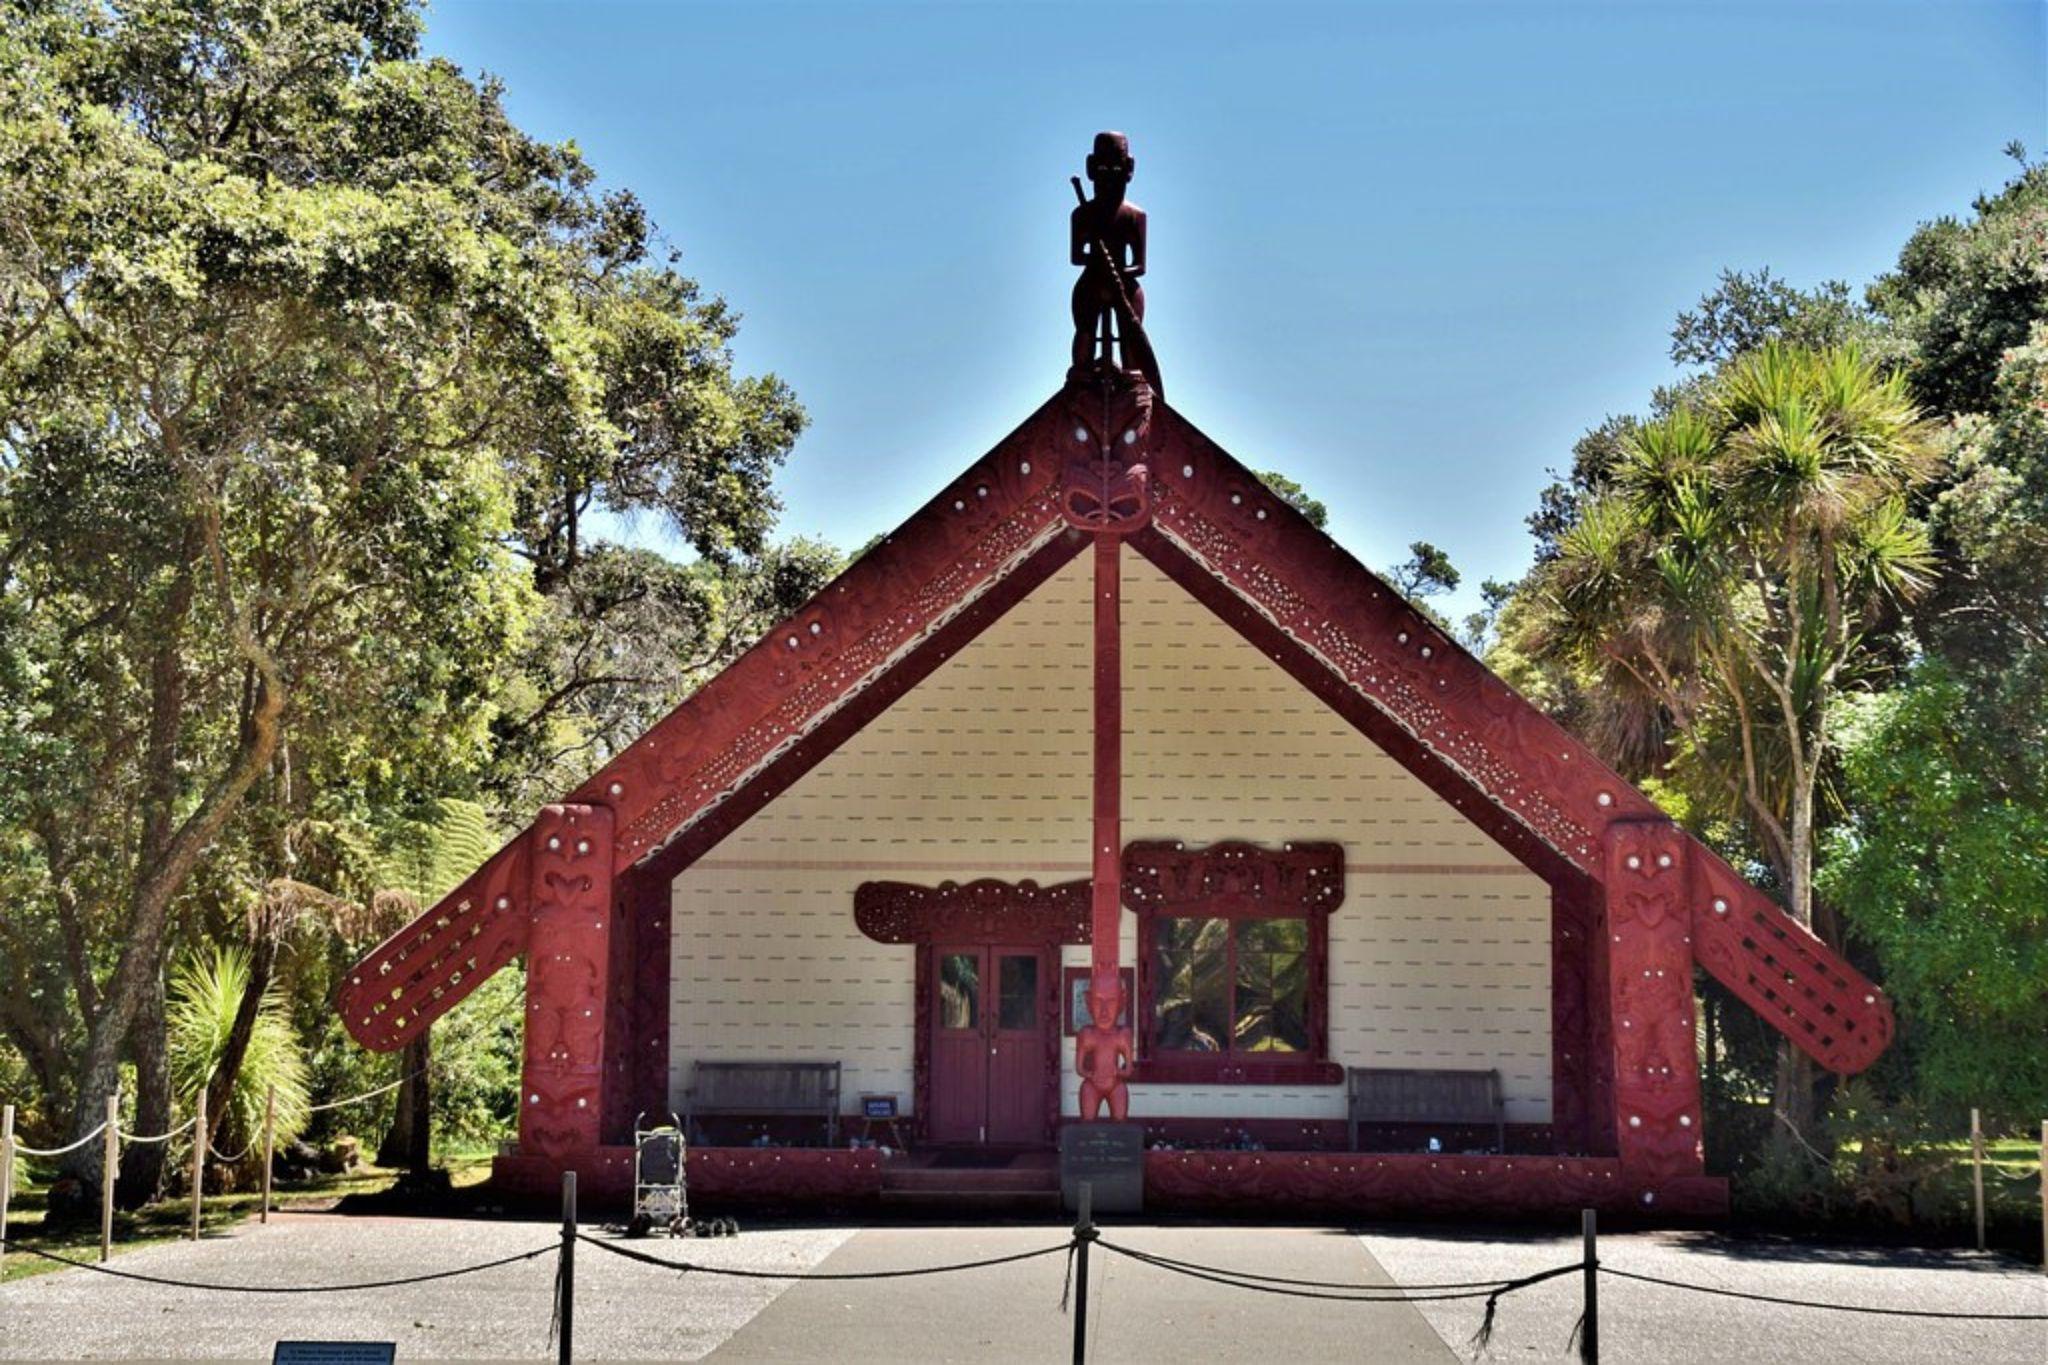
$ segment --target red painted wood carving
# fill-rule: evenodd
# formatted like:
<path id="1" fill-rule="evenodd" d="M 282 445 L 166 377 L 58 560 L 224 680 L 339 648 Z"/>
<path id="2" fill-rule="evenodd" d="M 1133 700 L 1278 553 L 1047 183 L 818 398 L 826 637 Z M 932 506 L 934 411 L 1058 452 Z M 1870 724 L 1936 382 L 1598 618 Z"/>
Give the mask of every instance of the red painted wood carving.
<path id="1" fill-rule="evenodd" d="M 1559 1153 L 1609 1156 L 1612 1152 L 1611 1090 L 1599 1078 L 1612 1072 L 1604 1021 L 1606 1017 L 1604 956 L 1595 956 L 1601 931 L 1595 906 L 1599 888 L 1584 882 L 1572 887 L 1553 887 L 1551 951 L 1552 1124 Z"/>
<path id="2" fill-rule="evenodd" d="M 1656 1185 L 1701 1173 L 1700 1098 L 1688 901 L 1690 839 L 1668 822 L 1615 823 L 1608 831 L 1606 855 L 1606 932 L 1617 1152 L 1632 1182 L 1642 1187 L 1639 1198 L 1647 1204 L 1657 1201 Z"/>
<path id="3" fill-rule="evenodd" d="M 1124 852 L 1125 902 L 1136 911 L 1165 914 L 1228 914 L 1232 903 L 1258 907 L 1263 914 L 1326 917 L 1341 905 L 1345 896 L 1343 848 L 1335 842 L 1294 842 L 1277 849 L 1240 841 L 1226 841 L 1193 848 L 1179 841 L 1135 841 Z"/>
<path id="4" fill-rule="evenodd" d="M 601 1077 L 610 986 L 612 906 L 612 815 L 605 807 L 567 805 L 545 807 L 531 831 L 531 893 L 526 1018 L 519 1138 L 521 1151 L 550 1157 L 596 1148 L 600 1143 Z"/>
<path id="5" fill-rule="evenodd" d="M 712 1208 L 721 1203 L 855 1206 L 878 1200 L 882 1189 L 882 1158 L 878 1151 L 813 1148 L 718 1148 L 693 1145 L 686 1155 L 688 1187 L 693 1207 Z M 515 1194 L 547 1196 L 559 1193 L 563 1168 L 578 1171 L 580 1192 L 587 1198 L 630 1199 L 633 1191 L 633 1150 L 626 1146 L 609 1146 L 582 1153 L 567 1161 L 522 1155 L 496 1157 L 493 1166 L 493 1186 Z"/>
<path id="6" fill-rule="evenodd" d="M 1058 480 L 1072 442 L 1064 398 L 1049 403 L 885 540 L 593 777 L 571 799 L 609 803 L 619 812 L 619 835 L 614 857 L 621 866 L 635 862 L 703 817 L 799 737 L 814 728 L 927 635 L 1000 580 L 1061 526 Z"/>
<path id="7" fill-rule="evenodd" d="M 394 1052 L 412 1041 L 492 974 L 526 949 L 528 933 L 527 899 L 528 867 L 526 838 L 523 834 L 498 852 L 447 897 L 384 942 L 353 967 L 337 994 L 337 1007 L 350 1034 L 366 1048 Z"/>
<path id="8" fill-rule="evenodd" d="M 1307 1053 L 1278 1051 L 1256 1054 L 1178 1053 L 1148 1046 L 1133 1078 L 1138 1081 L 1207 1084 L 1326 1085 L 1343 1081 L 1342 1066 L 1328 1059 L 1328 918 L 1345 899 L 1343 846 L 1332 842 L 1299 842 L 1275 848 L 1234 840 L 1193 848 L 1179 841 L 1137 841 L 1126 847 L 1124 861 L 1125 902 L 1138 914 L 1138 1019 L 1143 1027 L 1157 1017 L 1156 920 L 1158 916 L 1194 916 L 1226 918 L 1301 917 L 1308 930 L 1306 1025 L 1311 1043 Z"/>
<path id="9" fill-rule="evenodd" d="M 1849 1075 L 1867 1068 L 1890 1044 L 1894 1031 L 1894 1015 L 1884 994 L 1761 892 L 1752 887 L 1710 851 L 1696 847 L 1697 886 L 1690 906 L 1694 953 L 1699 963 L 1773 1026 L 1828 1069 Z"/>
<path id="10" fill-rule="evenodd" d="M 964 884 L 948 882 L 932 887 L 900 882 L 868 882 L 855 889 L 855 922 L 864 935 L 878 942 L 916 945 L 914 964 L 913 1124 L 921 1134 L 931 1110 L 934 944 L 940 942 L 1024 945 L 1055 949 L 1061 945 L 1088 943 L 1091 926 L 1091 882 L 1078 880 L 1042 887 L 1029 880 L 1011 883 L 993 879 L 980 879 Z M 1058 1125 L 1061 1028 L 1057 952 L 1040 974 L 1040 1021 L 1045 1043 L 1044 1137 L 1049 1141 Z"/>
<path id="11" fill-rule="evenodd" d="M 963 942 L 1081 944 L 1089 941 L 1089 881 L 1079 880 L 1042 886 L 1032 881 L 1009 882 L 993 879 L 979 879 L 965 883 L 944 882 L 935 887 L 909 883 L 881 881 L 861 883 L 854 892 L 854 922 L 865 936 L 878 942 L 897 944 L 930 943 L 940 939 Z"/>
<path id="12" fill-rule="evenodd" d="M 1593 1207 L 1608 1211 L 1641 1210 L 1640 1189 L 1616 1159 L 1608 1158 L 1251 1152 L 1186 1153 L 1154 1150 L 1146 1155 L 1145 1197 L 1148 1210 L 1199 1211 L 1288 1209 L 1321 1212 L 1501 1215 L 1507 1213 L 1542 1213 Z M 1691 1177 L 1659 1186 L 1655 1206 L 1663 1216 L 1718 1217 L 1727 1213 L 1727 1182 L 1714 1177 Z"/>
<path id="13" fill-rule="evenodd" d="M 1595 871 L 1599 830 L 1617 814 L 1655 815 L 1650 803 L 1562 729 L 1493 676 L 1471 655 L 1170 408 L 1153 420 L 1154 524 L 1169 538 L 1321 659 L 1476 787 L 1585 871 Z"/>

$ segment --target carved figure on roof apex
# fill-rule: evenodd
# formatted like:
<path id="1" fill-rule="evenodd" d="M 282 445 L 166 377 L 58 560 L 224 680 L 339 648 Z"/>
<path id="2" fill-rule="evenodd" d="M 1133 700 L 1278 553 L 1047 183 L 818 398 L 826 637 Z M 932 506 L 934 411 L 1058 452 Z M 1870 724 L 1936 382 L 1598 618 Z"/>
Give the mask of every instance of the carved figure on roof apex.
<path id="1" fill-rule="evenodd" d="M 1146 271 L 1147 227 L 1145 212 L 1124 197 L 1136 166 L 1125 134 L 1107 130 L 1097 134 L 1085 166 L 1096 193 L 1089 199 L 1076 176 L 1072 181 L 1079 203 L 1070 218 L 1070 259 L 1083 270 L 1071 295 L 1075 331 L 1069 382 L 1084 382 L 1097 370 L 1134 372 L 1163 398 L 1157 362 L 1143 328 L 1145 301 L 1140 280 Z"/>

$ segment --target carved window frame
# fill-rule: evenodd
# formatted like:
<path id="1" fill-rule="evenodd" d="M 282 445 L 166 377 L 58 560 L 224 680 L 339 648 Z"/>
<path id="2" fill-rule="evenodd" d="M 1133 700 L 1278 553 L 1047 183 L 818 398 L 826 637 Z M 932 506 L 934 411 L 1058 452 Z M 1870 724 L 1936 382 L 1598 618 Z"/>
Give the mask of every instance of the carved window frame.
<path id="1" fill-rule="evenodd" d="M 1134 1016 L 1134 1042 L 1138 1056 L 1130 1081 L 1202 1085 L 1317 1085 L 1342 1083 L 1345 1073 L 1329 1056 L 1328 919 L 1344 899 L 1342 846 L 1334 843 L 1290 843 L 1275 849 L 1234 841 L 1195 848 L 1176 841 L 1142 841 L 1127 845 L 1123 878 L 1125 903 L 1136 915 L 1138 1001 Z M 1308 928 L 1308 978 L 1306 1017 L 1310 1046 L 1306 1052 L 1268 1053 L 1165 1051 L 1156 1046 L 1158 993 L 1157 948 L 1158 920 L 1190 917 L 1230 919 L 1233 948 L 1241 920 L 1303 918 Z"/>

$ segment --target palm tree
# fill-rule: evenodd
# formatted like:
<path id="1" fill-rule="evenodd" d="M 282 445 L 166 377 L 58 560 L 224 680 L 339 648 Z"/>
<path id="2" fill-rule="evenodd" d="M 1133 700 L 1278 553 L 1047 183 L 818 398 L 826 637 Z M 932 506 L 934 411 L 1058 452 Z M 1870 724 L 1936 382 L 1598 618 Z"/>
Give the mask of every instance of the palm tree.
<path id="1" fill-rule="evenodd" d="M 1831 745 L 1827 724 L 1830 702 L 1882 663 L 1872 630 L 1930 583 L 1934 554 L 1907 501 L 1936 471 L 1935 439 L 1897 374 L 1887 374 L 1852 346 L 1813 351 L 1771 343 L 1731 361 L 1694 399 L 1628 434 L 1607 490 L 1590 504 L 1536 580 L 1547 610 L 1535 631 L 1536 647 L 1592 676 L 1608 694 L 1650 706 L 1677 735 L 1670 765 L 1745 827 L 1774 872 L 1791 915 L 1814 928 L 1813 859 L 1816 806 Z M 1812 1114 L 1809 1064 L 1788 1045 L 1781 1047 L 1776 1107 L 1786 1123 L 1804 1128 Z M 1822 937 L 1838 938 L 1830 917 L 1823 918 Z"/>

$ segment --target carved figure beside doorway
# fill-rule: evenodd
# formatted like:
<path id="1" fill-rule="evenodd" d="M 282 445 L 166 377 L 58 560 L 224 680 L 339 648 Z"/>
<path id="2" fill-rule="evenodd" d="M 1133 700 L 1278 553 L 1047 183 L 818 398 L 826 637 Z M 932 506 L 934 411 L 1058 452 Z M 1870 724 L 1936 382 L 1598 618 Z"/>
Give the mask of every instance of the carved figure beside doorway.
<path id="1" fill-rule="evenodd" d="M 1133 1060 L 1130 1031 L 1115 1026 L 1124 1004 L 1121 987 L 1112 975 L 1107 985 L 1099 979 L 1092 980 L 1088 994 L 1091 1022 L 1077 1034 L 1076 1070 L 1081 1079 L 1078 1116 L 1083 1123 L 1097 1120 L 1106 1106 L 1111 1122 L 1124 1122 L 1128 1113 L 1128 1078 Z"/>

